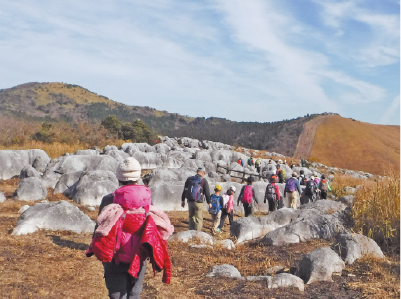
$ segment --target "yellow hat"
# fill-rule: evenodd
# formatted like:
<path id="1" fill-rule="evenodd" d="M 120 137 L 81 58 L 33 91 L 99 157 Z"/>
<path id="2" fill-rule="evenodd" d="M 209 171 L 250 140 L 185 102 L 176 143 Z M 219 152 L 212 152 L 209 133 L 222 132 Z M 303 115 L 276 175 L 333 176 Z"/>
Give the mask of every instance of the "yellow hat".
<path id="1" fill-rule="evenodd" d="M 221 191 L 222 190 L 222 186 L 220 185 L 216 185 L 214 189 L 214 190 Z"/>

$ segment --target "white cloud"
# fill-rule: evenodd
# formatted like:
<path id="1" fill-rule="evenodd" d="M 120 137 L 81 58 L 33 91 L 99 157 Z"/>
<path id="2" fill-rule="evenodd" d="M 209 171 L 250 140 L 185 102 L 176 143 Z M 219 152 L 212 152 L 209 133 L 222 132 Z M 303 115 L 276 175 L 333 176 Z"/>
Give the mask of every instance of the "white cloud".
<path id="1" fill-rule="evenodd" d="M 394 119 L 398 117 L 398 121 L 399 123 L 400 111 L 400 95 L 396 96 L 390 105 L 382 116 L 380 120 L 380 123 L 383 124 L 391 124 L 394 120 Z"/>

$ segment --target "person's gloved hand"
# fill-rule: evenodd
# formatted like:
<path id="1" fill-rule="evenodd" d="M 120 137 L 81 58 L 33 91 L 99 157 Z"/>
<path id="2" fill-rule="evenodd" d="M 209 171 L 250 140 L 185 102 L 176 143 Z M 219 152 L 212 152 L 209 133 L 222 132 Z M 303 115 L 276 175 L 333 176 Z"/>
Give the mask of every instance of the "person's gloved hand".
<path id="1" fill-rule="evenodd" d="M 184 208 L 185 206 L 185 201 L 182 201 L 181 203 L 181 207 Z"/>

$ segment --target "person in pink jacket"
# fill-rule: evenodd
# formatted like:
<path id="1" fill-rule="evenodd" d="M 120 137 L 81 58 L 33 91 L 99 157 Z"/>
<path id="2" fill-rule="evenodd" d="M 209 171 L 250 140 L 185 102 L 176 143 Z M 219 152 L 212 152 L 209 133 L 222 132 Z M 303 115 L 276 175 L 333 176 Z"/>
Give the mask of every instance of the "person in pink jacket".
<path id="1" fill-rule="evenodd" d="M 220 224 L 217 229 L 218 232 L 221 232 L 222 229 L 226 218 L 229 217 L 229 224 L 231 225 L 233 222 L 234 199 L 234 194 L 236 190 L 236 186 L 231 186 L 223 196 L 224 205 L 222 208 L 222 212 L 220 222 Z"/>

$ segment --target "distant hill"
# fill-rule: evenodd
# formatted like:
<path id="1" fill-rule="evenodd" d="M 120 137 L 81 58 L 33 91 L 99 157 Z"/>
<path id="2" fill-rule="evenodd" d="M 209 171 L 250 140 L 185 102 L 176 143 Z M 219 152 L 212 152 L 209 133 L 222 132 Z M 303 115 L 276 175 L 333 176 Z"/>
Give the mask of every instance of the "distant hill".
<path id="1" fill-rule="evenodd" d="M 326 116 L 319 116 L 304 125 L 304 130 L 300 136 L 295 155 L 297 157 L 308 157 L 321 163 L 328 166 L 334 166 L 349 169 L 360 170 L 376 174 L 385 175 L 391 165 L 398 172 L 400 168 L 400 126 L 375 125 L 354 120 L 335 115 L 328 115 Z"/>
<path id="2" fill-rule="evenodd" d="M 72 123 L 77 122 L 99 122 L 109 115 L 114 115 L 122 121 L 131 122 L 139 118 L 147 125 L 161 135 L 166 135 L 175 137 L 185 136 L 198 139 L 215 141 L 257 149 L 273 151 L 289 156 L 293 155 L 304 124 L 318 115 L 314 115 L 276 122 L 236 122 L 220 118 L 206 118 L 201 117 L 195 118 L 165 111 L 160 111 L 149 107 L 124 105 L 97 94 L 77 85 L 61 83 L 27 83 L 12 88 L 0 90 L 0 101 L 1 113 L 35 121 L 64 121 Z"/>

